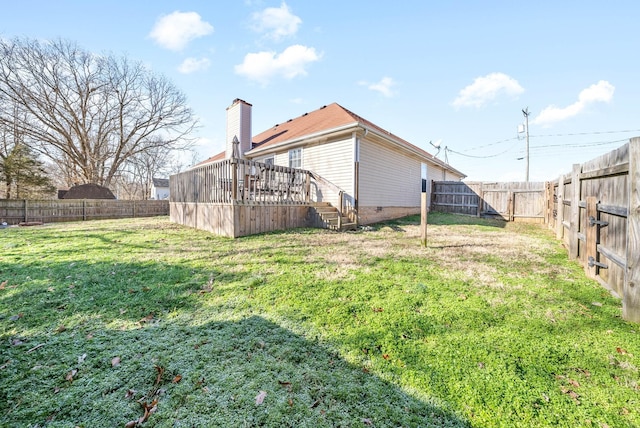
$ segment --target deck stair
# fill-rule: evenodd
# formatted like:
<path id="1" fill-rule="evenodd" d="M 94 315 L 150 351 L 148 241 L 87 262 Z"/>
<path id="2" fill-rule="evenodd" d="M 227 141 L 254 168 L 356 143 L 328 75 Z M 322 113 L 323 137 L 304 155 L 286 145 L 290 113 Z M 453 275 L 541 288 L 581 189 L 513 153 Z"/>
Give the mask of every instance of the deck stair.
<path id="1" fill-rule="evenodd" d="M 321 227 L 332 230 L 340 231 L 357 230 L 357 223 L 353 222 L 346 216 L 340 215 L 339 210 L 328 202 L 317 202 L 312 205 L 312 210 L 314 211 L 316 218 L 316 223 Z"/>

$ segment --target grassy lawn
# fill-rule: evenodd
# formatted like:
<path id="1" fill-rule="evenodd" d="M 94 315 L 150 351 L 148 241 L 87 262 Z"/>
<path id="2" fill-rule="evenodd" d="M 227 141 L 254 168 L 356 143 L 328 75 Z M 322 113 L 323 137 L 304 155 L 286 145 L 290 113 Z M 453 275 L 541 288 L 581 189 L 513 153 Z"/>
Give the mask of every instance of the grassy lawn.
<path id="1" fill-rule="evenodd" d="M 229 240 L 169 223 L 166 218 L 86 222 L 0 230 L 0 427 L 85 427 L 210 427 L 387 427 L 519 427 L 543 426 L 640 427 L 640 327 L 621 320 L 621 303 L 593 281 L 585 279 L 580 265 L 567 260 L 566 253 L 550 232 L 540 227 L 431 213 L 427 248 L 420 247 L 419 218 L 408 218 L 355 233 L 302 230 Z"/>

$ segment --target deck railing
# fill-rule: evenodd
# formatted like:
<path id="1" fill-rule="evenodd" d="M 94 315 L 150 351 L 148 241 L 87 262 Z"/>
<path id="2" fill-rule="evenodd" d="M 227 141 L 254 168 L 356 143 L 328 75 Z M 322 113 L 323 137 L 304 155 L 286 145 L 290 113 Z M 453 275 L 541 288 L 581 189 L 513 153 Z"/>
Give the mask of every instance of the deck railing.
<path id="1" fill-rule="evenodd" d="M 309 171 L 287 167 L 262 163 L 244 159 L 233 158 L 223 160 L 196 168 L 171 176 L 170 181 L 170 202 L 227 203 L 297 203 L 302 204 L 310 202 L 310 183 L 311 177 Z"/>

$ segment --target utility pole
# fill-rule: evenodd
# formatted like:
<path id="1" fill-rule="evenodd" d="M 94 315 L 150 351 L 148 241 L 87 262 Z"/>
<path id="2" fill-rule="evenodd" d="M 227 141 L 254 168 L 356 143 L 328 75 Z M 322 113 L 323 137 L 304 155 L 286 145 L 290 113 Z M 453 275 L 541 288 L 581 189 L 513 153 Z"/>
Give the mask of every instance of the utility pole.
<path id="1" fill-rule="evenodd" d="M 525 181 L 529 183 L 529 137 L 528 122 L 528 118 L 530 113 L 528 110 L 528 106 L 527 108 L 522 110 L 522 112 L 525 118 L 525 124 L 526 146 L 526 166 Z"/>

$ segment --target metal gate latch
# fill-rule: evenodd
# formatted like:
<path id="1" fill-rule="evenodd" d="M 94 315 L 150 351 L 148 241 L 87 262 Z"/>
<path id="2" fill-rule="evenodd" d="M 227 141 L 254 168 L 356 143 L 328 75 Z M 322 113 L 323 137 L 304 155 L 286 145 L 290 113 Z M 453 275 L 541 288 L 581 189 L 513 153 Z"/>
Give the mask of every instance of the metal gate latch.
<path id="1" fill-rule="evenodd" d="M 593 216 L 590 216 L 589 219 L 589 225 L 592 226 L 597 224 L 598 225 L 602 227 L 608 226 L 609 222 L 600 220 L 596 220 Z"/>
<path id="2" fill-rule="evenodd" d="M 597 261 L 595 259 L 593 256 L 589 256 L 588 259 L 588 266 L 590 267 L 597 266 L 601 268 L 607 269 L 608 267 L 608 265 Z"/>

